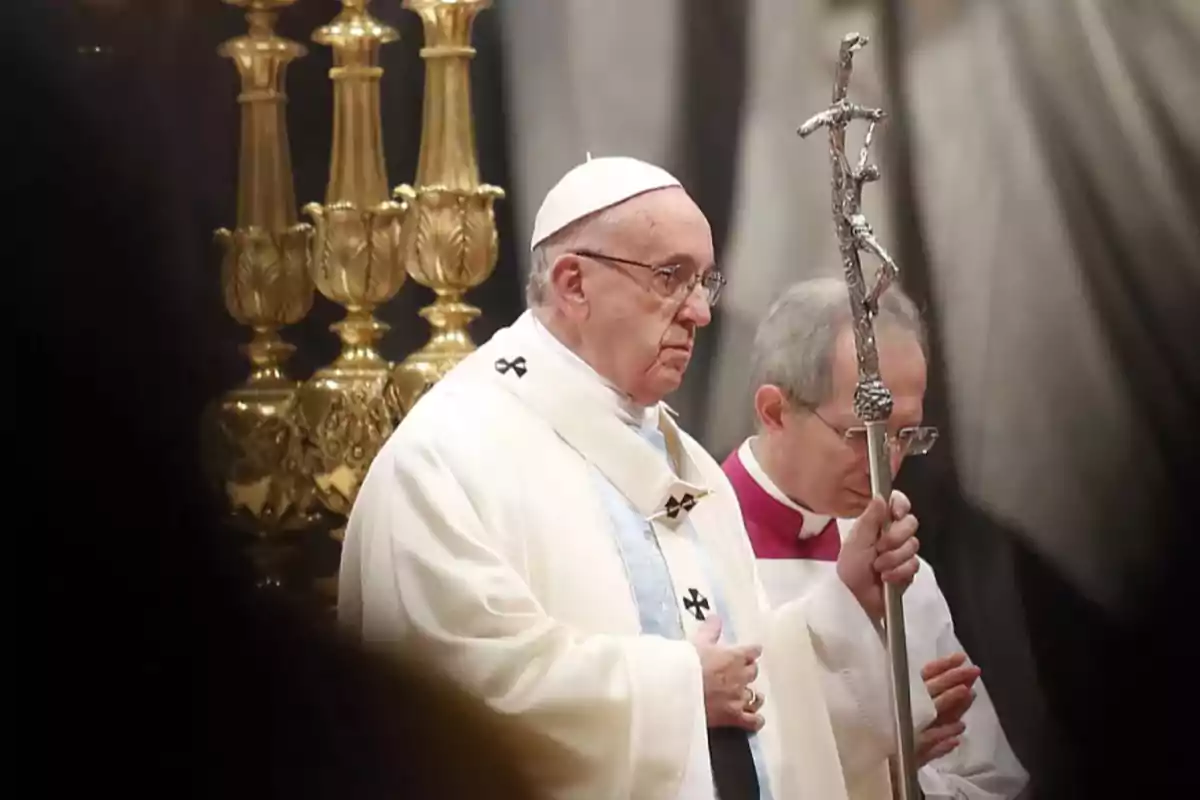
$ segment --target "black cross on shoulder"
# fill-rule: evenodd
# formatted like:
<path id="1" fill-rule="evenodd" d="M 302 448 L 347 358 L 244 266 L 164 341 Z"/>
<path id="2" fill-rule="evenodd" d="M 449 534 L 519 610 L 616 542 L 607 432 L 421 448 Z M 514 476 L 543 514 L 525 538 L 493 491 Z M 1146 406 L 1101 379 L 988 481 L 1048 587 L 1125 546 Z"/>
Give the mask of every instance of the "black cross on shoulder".
<path id="1" fill-rule="evenodd" d="M 705 621 L 705 612 L 710 610 L 710 605 L 708 600 L 696 588 L 688 588 L 688 594 L 683 597 L 683 603 L 684 609 L 699 621 Z"/>
<path id="2" fill-rule="evenodd" d="M 671 496 L 666 503 L 666 515 L 671 519 L 677 519 L 681 511 L 690 512 L 695 506 L 697 502 L 697 498 L 690 493 L 685 493 L 681 497 Z"/>
<path id="3" fill-rule="evenodd" d="M 496 359 L 494 366 L 497 372 L 502 375 L 507 374 L 510 370 L 519 378 L 524 377 L 528 370 L 526 360 L 524 356 L 519 356 L 510 361 L 503 358 Z"/>

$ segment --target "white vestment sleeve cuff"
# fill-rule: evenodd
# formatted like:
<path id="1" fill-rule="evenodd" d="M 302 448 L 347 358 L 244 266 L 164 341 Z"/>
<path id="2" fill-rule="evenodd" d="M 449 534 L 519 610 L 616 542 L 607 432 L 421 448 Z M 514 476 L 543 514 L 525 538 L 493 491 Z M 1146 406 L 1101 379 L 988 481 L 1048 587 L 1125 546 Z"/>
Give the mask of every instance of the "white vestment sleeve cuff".
<path id="1" fill-rule="evenodd" d="M 629 663 L 631 672 L 633 721 L 630 761 L 646 772 L 669 771 L 670 775 L 643 774 L 635 783 L 649 785 L 679 785 L 678 798 L 706 800 L 714 796 L 705 716 L 702 674 L 698 654 L 691 644 L 644 635 L 631 641 Z M 688 747 L 686 759 L 681 758 L 681 747 Z"/>
<path id="2" fill-rule="evenodd" d="M 918 770 L 918 782 L 926 800 L 957 800 L 960 796 L 939 771 L 930 765 L 925 765 Z"/>

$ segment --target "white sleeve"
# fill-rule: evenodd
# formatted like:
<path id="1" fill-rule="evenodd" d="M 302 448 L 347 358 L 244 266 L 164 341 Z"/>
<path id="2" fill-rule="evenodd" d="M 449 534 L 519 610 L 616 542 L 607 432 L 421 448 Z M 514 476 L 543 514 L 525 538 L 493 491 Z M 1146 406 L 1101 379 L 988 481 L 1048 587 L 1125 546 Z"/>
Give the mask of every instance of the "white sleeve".
<path id="1" fill-rule="evenodd" d="M 487 487 L 465 487 L 432 444 L 410 440 L 385 449 L 386 461 L 376 463 L 363 486 L 348 523 L 340 581 L 339 614 L 343 622 L 374 645 L 416 651 L 501 712 L 517 717 L 565 748 L 579 771 L 546 777 L 557 797 L 604 798 L 639 796 L 674 797 L 689 786 L 712 797 L 699 655 L 690 643 L 651 636 L 582 635 L 548 616 L 477 514 L 473 492 L 487 492 Z"/>
<path id="2" fill-rule="evenodd" d="M 1028 775 L 1011 749 L 982 679 L 974 685 L 975 700 L 964 716 L 965 730 L 959 746 L 953 752 L 925 766 L 917 775 L 928 800 L 1011 800 L 1019 795 L 1028 782 Z M 922 605 L 922 626 L 936 632 L 936 657 L 943 657 L 964 650 L 955 633 L 950 611 L 940 590 L 936 588 L 930 601 Z"/>
<path id="3" fill-rule="evenodd" d="M 835 574 L 823 578 L 801 599 L 816 654 L 822 666 L 822 679 L 834 733 L 848 784 L 854 785 L 865 775 L 877 770 L 896 749 L 892 720 L 888 659 L 882 636 L 852 593 Z M 920 674 L 920 665 L 913 664 L 910 657 L 909 682 L 915 731 L 924 728 L 935 718 L 935 710 Z"/>

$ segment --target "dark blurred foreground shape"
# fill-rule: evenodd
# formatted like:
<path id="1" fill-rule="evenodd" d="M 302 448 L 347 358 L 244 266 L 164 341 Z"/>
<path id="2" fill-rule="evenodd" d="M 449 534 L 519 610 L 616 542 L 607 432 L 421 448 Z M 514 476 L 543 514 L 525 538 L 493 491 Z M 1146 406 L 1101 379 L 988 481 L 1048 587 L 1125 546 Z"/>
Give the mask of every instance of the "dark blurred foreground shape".
<path id="1" fill-rule="evenodd" d="M 135 119 L 119 118 L 94 104 L 86 91 L 96 67 L 62 48 L 66 35 L 39 6 L 14 19 L 25 24 L 4 59 L 17 90 L 8 99 L 10 109 L 38 109 L 10 117 L 8 202 L 18 221 L 4 314 L 18 358 L 10 370 L 4 428 L 15 462 L 9 485 L 18 515 L 9 535 L 38 588 L 32 603 L 19 603 L 24 644 L 16 686 L 37 753 L 20 765 L 34 768 L 38 794 L 61 797 L 114 791 L 125 797 L 539 798 L 526 772 L 568 763 L 535 735 L 515 728 L 416 663 L 371 656 L 283 599 L 251 589 L 251 576 L 217 532 L 216 518 L 198 471 L 196 420 L 211 377 L 202 342 L 188 339 L 195 310 L 180 304 L 181 293 L 169 290 L 174 262 L 196 256 L 178 251 L 170 218 L 188 187 L 170 183 L 168 143 Z"/>

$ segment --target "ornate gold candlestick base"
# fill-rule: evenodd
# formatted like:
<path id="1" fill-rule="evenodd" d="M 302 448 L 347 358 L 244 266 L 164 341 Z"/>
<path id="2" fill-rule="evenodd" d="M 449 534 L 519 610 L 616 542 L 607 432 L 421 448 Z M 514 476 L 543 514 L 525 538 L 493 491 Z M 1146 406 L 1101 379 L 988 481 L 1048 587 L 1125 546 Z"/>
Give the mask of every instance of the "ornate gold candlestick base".
<path id="1" fill-rule="evenodd" d="M 259 330 L 255 341 L 244 349 L 256 363 L 255 372 L 246 383 L 219 398 L 207 408 L 203 425 L 206 462 L 214 482 L 222 488 L 234 526 L 256 535 L 301 530 L 313 523 L 312 492 L 303 470 L 302 438 L 294 416 L 298 384 L 284 376 L 280 367 L 281 358 L 293 349 L 270 330 Z"/>
<path id="2" fill-rule="evenodd" d="M 410 356 L 395 370 L 394 379 L 401 408 L 406 411 L 434 384 L 476 347 L 466 327 L 481 311 L 463 300 L 466 292 L 484 282 L 495 269 L 498 245 L 493 209 L 495 201 L 505 196 L 501 188 L 480 183 L 470 105 L 469 63 L 476 51 L 469 45 L 473 21 L 479 12 L 491 6 L 491 0 L 405 0 L 404 6 L 418 15 L 423 23 L 425 44 L 420 53 L 426 64 L 426 76 L 422 140 L 416 182 L 414 210 L 416 214 L 413 251 L 407 265 L 411 278 L 435 291 L 437 300 L 420 312 L 433 328 L 429 342 Z"/>
<path id="3" fill-rule="evenodd" d="M 399 415 L 389 384 L 392 366 L 377 355 L 373 345 L 389 327 L 360 309 L 350 311 L 345 319 L 331 326 L 343 338 L 343 354 L 332 364 L 316 372 L 302 389 L 299 404 L 299 415 L 308 439 L 308 467 L 317 495 L 324 507 L 339 515 L 348 515 L 366 472 L 379 448 L 395 428 Z"/>

